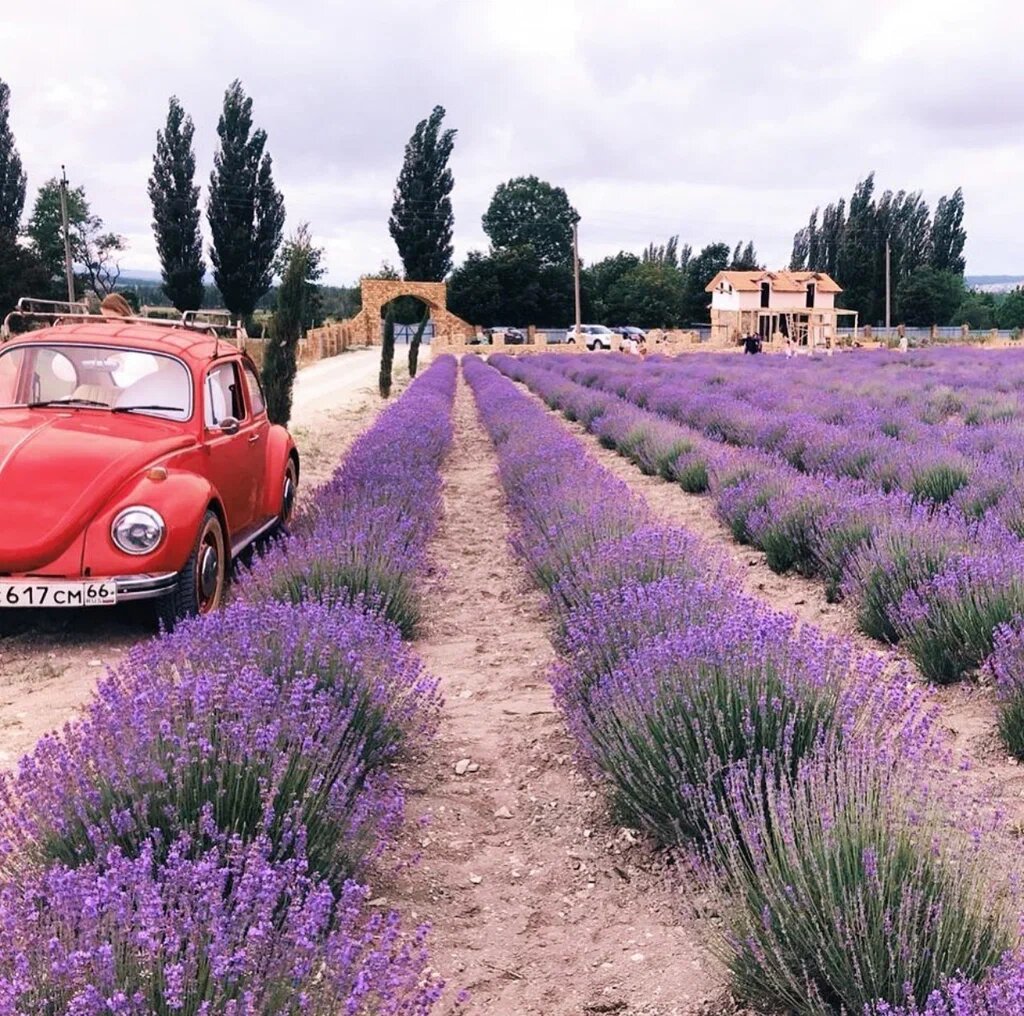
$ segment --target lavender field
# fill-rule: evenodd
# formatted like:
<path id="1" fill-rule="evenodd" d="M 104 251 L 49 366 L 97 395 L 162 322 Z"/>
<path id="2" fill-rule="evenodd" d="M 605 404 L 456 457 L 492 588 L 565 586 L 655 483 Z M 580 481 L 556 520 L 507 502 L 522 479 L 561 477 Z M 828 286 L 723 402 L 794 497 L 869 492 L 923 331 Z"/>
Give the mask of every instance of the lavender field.
<path id="1" fill-rule="evenodd" d="M 134 648 L 101 682 L 83 716 L 47 737 L 0 784 L 0 1014 L 232 1014 L 618 1013 L 912 1016 L 1010 1016 L 1024 1012 L 1018 816 L 988 779 L 983 763 L 954 747 L 940 692 L 969 685 L 995 700 L 989 740 L 1001 757 L 1024 757 L 1024 488 L 1020 452 L 1024 366 L 1014 354 L 946 349 L 936 353 L 865 353 L 820 360 L 757 357 L 499 356 L 437 359 L 356 441 L 285 538 L 257 557 L 227 608 Z M 773 570 L 817 583 L 861 632 L 836 633 L 776 608 L 747 583 L 735 545 L 757 549 Z M 643 473 L 675 497 L 706 504 L 724 538 L 667 520 L 633 481 Z"/>

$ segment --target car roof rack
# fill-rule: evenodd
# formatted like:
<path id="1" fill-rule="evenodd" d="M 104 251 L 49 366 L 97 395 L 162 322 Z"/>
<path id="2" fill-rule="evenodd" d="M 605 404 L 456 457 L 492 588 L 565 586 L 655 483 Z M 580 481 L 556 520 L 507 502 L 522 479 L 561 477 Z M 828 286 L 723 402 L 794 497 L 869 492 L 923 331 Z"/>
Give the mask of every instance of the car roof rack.
<path id="1" fill-rule="evenodd" d="M 185 311 L 180 318 L 163 319 L 138 316 L 116 316 L 106 317 L 100 314 L 90 313 L 88 305 L 82 302 L 52 300 L 21 296 L 15 309 L 8 314 L 0 327 L 0 341 L 7 341 L 11 336 L 11 322 L 16 320 L 32 322 L 61 323 L 95 323 L 105 321 L 132 323 L 170 329 L 181 329 L 210 334 L 216 341 L 222 338 L 233 339 L 243 351 L 247 334 L 243 325 L 234 323 L 229 311 L 223 310 L 201 310 Z"/>

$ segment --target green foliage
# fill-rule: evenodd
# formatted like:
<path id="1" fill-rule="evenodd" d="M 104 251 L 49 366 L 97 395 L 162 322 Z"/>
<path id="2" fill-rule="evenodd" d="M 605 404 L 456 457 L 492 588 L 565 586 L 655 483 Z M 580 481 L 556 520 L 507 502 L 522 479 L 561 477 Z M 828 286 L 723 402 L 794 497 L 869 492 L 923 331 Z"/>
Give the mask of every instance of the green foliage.
<path id="1" fill-rule="evenodd" d="M 71 253 L 76 272 L 75 280 L 76 294 L 88 291 L 101 298 L 116 289 L 120 274 L 118 256 L 126 247 L 125 237 L 106 231 L 102 219 L 92 213 L 83 186 L 66 190 Z M 52 177 L 39 190 L 26 230 L 34 253 L 50 280 L 50 291 L 60 296 L 65 296 L 65 255 L 60 196 L 60 182 Z"/>
<path id="2" fill-rule="evenodd" d="M 1005 329 L 1019 329 L 1024 328 L 1024 288 L 1018 287 L 1003 297 L 998 306 L 997 313 L 997 326 Z"/>
<path id="3" fill-rule="evenodd" d="M 265 151 L 267 137 L 263 129 L 252 130 L 252 99 L 246 96 L 239 81 L 235 80 L 226 91 L 217 130 L 221 142 L 214 158 L 214 169 L 211 174 L 207 214 L 213 242 L 211 254 L 215 280 L 229 311 L 244 320 L 250 317 L 259 299 L 271 286 L 273 265 L 280 245 L 285 217 L 283 197 L 273 184 L 271 156 Z"/>
<path id="4" fill-rule="evenodd" d="M 873 172 L 857 184 L 848 204 L 842 199 L 825 207 L 819 222 L 819 208 L 812 213 L 807 226 L 795 233 L 790 268 L 827 272 L 845 288 L 840 300 L 842 306 L 859 311 L 863 323 L 880 322 L 884 317 L 886 240 L 890 245 L 892 286 L 897 290 L 926 267 L 956 276 L 963 275 L 963 195 L 959 188 L 952 196 L 940 199 L 933 219 L 921 192 L 887 191 L 876 197 Z M 959 304 L 959 300 L 946 310 L 941 321 L 933 318 L 921 324 L 945 323 Z"/>
<path id="5" fill-rule="evenodd" d="M 895 302 L 897 319 L 906 324 L 925 326 L 936 324 L 960 323 L 953 320 L 957 309 L 963 302 L 966 295 L 962 276 L 928 267 L 921 267 L 897 287 Z"/>
<path id="6" fill-rule="evenodd" d="M 19 230 L 26 194 L 26 177 L 9 123 L 10 90 L 8 85 L 0 79 L 0 243 L 13 243 Z"/>
<path id="7" fill-rule="evenodd" d="M 317 281 L 323 276 L 322 258 L 323 250 L 313 245 L 308 225 L 303 222 L 283 247 L 278 264 L 282 280 L 277 292 L 277 305 L 272 322 L 270 339 L 266 346 L 262 373 L 268 416 L 272 422 L 285 425 L 290 418 L 294 380 L 297 372 L 297 345 L 306 328 L 317 317 L 319 300 Z"/>
<path id="8" fill-rule="evenodd" d="M 452 267 L 452 236 L 454 220 L 450 196 L 454 182 L 448 163 L 453 149 L 456 131 L 452 129 L 440 131 L 445 112 L 442 106 L 435 106 L 430 116 L 418 123 L 406 147 L 403 164 L 396 185 L 389 229 L 397 247 L 408 279 L 419 281 L 442 281 Z"/>
<path id="9" fill-rule="evenodd" d="M 996 327 L 996 302 L 993 294 L 973 291 L 969 291 L 964 297 L 952 318 L 952 323 L 959 325 L 966 324 L 976 330 L 986 330 Z"/>
<path id="10" fill-rule="evenodd" d="M 410 378 L 415 378 L 418 370 L 418 359 L 419 351 L 423 335 L 430 318 L 429 308 L 424 308 L 421 320 L 410 342 L 408 356 L 408 361 Z"/>
<path id="11" fill-rule="evenodd" d="M 731 252 L 729 246 L 724 243 L 715 243 L 706 246 L 690 261 L 686 271 L 683 288 L 680 321 L 683 326 L 708 321 L 710 299 L 704 289 L 719 272 L 727 269 L 730 262 Z"/>
<path id="12" fill-rule="evenodd" d="M 500 324 L 515 325 L 568 323 L 572 316 L 573 298 L 572 271 L 570 265 L 545 265 L 539 261 L 532 247 L 519 247 L 507 250 L 497 250 L 490 254 L 471 252 L 464 263 L 453 272 L 448 285 L 448 307 L 454 313 L 476 325 L 490 326 Z"/>
<path id="13" fill-rule="evenodd" d="M 393 308 L 389 305 L 384 323 L 381 357 L 381 363 L 379 375 L 379 391 L 382 398 L 389 398 L 392 385 L 392 375 L 395 341 L 395 322 Z"/>
<path id="14" fill-rule="evenodd" d="M 199 188 L 194 182 L 196 165 L 193 147 L 194 125 L 176 97 L 171 96 L 165 128 L 157 133 L 157 145 L 153 161 L 153 171 L 148 187 L 154 218 L 153 225 L 157 248 L 160 257 L 164 294 L 179 311 L 199 309 L 203 304 L 205 266 L 202 254 L 202 238 L 200 230 Z"/>
<path id="15" fill-rule="evenodd" d="M 958 187 L 950 197 L 943 196 L 937 204 L 933 223 L 930 265 L 937 271 L 962 276 L 965 269 L 965 262 L 963 252 L 966 241 L 966 234 L 963 228 L 964 200 L 962 189 Z"/>
<path id="16" fill-rule="evenodd" d="M 1019 760 L 1024 760 L 1024 690 L 1017 688 L 1006 692 L 1000 697 L 998 719 L 998 730 L 1001 738 L 1010 753 Z"/>
<path id="17" fill-rule="evenodd" d="M 515 178 L 499 185 L 482 219 L 483 228 L 495 252 L 531 248 L 539 267 L 565 266 L 572 267 L 572 226 L 580 218 L 563 188 L 554 186 L 533 176 Z"/>

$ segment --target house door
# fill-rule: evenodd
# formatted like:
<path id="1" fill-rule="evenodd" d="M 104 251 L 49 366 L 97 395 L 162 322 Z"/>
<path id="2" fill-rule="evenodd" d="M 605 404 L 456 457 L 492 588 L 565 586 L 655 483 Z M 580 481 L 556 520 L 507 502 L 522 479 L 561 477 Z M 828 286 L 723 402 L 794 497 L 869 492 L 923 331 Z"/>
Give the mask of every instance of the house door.
<path id="1" fill-rule="evenodd" d="M 815 304 L 815 283 L 809 283 L 807 287 L 806 304 L 806 308 L 813 308 Z"/>
<path id="2" fill-rule="evenodd" d="M 768 308 L 770 304 L 770 282 L 761 282 L 760 299 L 760 304 L 761 308 Z"/>

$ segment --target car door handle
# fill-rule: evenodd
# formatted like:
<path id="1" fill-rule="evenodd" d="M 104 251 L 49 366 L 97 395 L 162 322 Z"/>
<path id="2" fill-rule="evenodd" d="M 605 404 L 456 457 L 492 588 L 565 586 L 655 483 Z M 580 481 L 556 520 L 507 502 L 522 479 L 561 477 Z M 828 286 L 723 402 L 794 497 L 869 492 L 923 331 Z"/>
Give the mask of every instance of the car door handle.
<path id="1" fill-rule="evenodd" d="M 254 444 L 260 440 L 261 435 L 257 434 L 253 434 L 248 439 L 248 444 Z"/>

